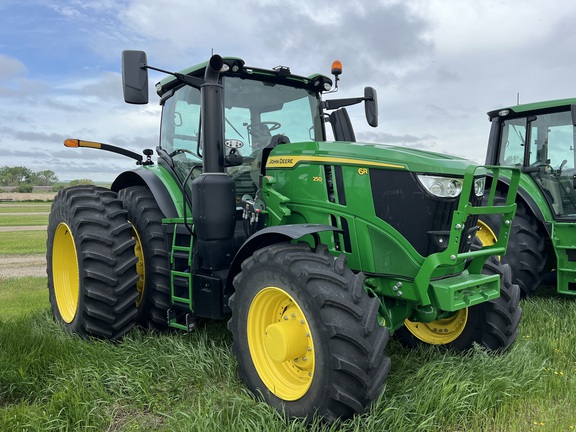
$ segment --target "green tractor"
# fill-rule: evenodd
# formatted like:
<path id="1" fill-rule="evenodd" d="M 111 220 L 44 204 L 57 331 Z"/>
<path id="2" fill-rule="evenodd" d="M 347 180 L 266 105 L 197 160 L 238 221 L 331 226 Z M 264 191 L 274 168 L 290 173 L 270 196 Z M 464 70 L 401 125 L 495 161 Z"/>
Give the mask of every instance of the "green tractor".
<path id="1" fill-rule="evenodd" d="M 169 75 L 155 86 L 163 109 L 156 163 L 149 148 L 139 154 L 107 144 L 73 139 L 64 142 L 68 147 L 88 147 L 120 153 L 136 159 L 137 168 L 120 174 L 109 189 L 92 186 L 71 187 L 58 192 L 50 215 L 47 240 L 48 284 L 53 314 L 66 330 L 88 337 L 119 339 L 136 324 L 153 329 L 174 328 L 192 332 L 200 319 L 227 319 L 240 376 L 250 390 L 287 416 L 312 418 L 314 413 L 331 421 L 365 411 L 381 392 L 391 364 L 385 349 L 392 331 L 405 345 L 431 344 L 464 351 L 477 344 L 496 351 L 504 351 L 516 340 L 521 313 L 519 287 L 511 283 L 510 270 L 495 257 L 506 252 L 507 236 L 486 247 L 474 245 L 478 214 L 499 214 L 508 222 L 513 219 L 519 171 L 513 168 L 480 167 L 462 159 L 431 153 L 356 141 L 346 106 L 364 102 L 368 124 L 377 126 L 376 91 L 367 86 L 362 97 L 322 100 L 323 94 L 335 92 L 342 66 L 333 67 L 335 82 L 323 75 L 296 76 L 286 66 L 268 70 L 246 66 L 242 59 L 213 56 L 206 62 L 174 74 L 148 65 L 144 51 L 123 52 L 123 84 L 126 103 L 148 103 L 148 68 Z M 481 205 L 487 172 L 496 178 L 506 171 L 512 179 L 504 206 Z M 335 140 L 326 141 L 326 125 L 331 125 Z M 507 233 L 511 227 L 503 222 L 500 232 Z"/>
<path id="2" fill-rule="evenodd" d="M 486 164 L 518 167 L 521 171 L 516 217 L 511 225 L 509 250 L 501 260 L 512 268 L 514 282 L 520 286 L 523 296 L 529 296 L 535 293 L 541 284 L 556 284 L 558 293 L 576 296 L 576 98 L 520 105 L 492 111 L 488 113 L 492 125 L 489 139 Z M 491 244 L 500 233 L 499 226 L 501 221 L 497 215 L 487 215 L 480 218 L 479 236 L 484 244 Z M 496 186 L 496 204 L 504 203 L 508 192 L 509 178 L 506 173 L 497 180 L 488 177 L 487 184 Z"/>

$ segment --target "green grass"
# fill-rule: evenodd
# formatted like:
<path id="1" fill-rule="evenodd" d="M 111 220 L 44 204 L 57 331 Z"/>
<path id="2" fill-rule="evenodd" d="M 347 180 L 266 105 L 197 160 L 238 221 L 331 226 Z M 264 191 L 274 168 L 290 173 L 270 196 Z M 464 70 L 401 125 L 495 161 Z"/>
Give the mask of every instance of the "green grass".
<path id="1" fill-rule="evenodd" d="M 36 312 L 45 308 L 49 305 L 48 301 L 47 282 L 47 277 L 25 277 L 23 278 L 16 278 L 0 279 L 0 320 L 9 320 L 17 318 L 32 312 Z"/>
<path id="2" fill-rule="evenodd" d="M 576 301 L 547 295 L 523 302 L 524 314 L 520 336 L 509 353 L 495 356 L 479 348 L 466 355 L 456 355 L 433 348 L 406 350 L 392 339 L 387 350 L 393 363 L 383 396 L 370 412 L 339 424 L 322 426 L 316 421 L 310 428 L 299 421 L 286 422 L 273 409 L 253 398 L 237 378 L 237 363 L 230 350 L 231 338 L 223 322 L 202 322 L 195 333 L 170 332 L 156 335 L 136 328 L 121 342 L 87 341 L 66 333 L 51 318 L 46 297 L 46 278 L 28 278 L 21 280 L 0 280 L 0 293 L 8 293 L 0 299 L 0 430 L 193 431 L 498 431 L 574 431 L 576 423 Z M 20 314 L 13 313 L 16 305 L 23 305 Z M 25 293 L 31 296 L 17 301 Z"/>
<path id="3" fill-rule="evenodd" d="M 23 226 L 46 225 L 48 224 L 48 214 L 51 208 L 51 204 L 24 203 L 18 202 L 17 204 L 11 203 L 8 205 L 0 204 L 0 226 Z"/>
<path id="4" fill-rule="evenodd" d="M 0 214 L 0 226 L 27 226 L 48 225 L 48 214 L 39 215 L 32 213 L 33 214 L 21 215 L 4 215 Z"/>
<path id="5" fill-rule="evenodd" d="M 43 230 L 32 230 L 30 231 L 24 231 L 4 232 L 0 233 L 0 254 L 21 254 L 44 253 L 46 252 L 47 231 Z"/>
<path id="6" fill-rule="evenodd" d="M 50 212 L 51 207 L 50 203 L 46 204 L 24 203 L 17 202 L 19 203 L 12 203 L 9 205 L 4 205 L 0 202 L 0 216 L 4 213 L 31 213 Z"/>

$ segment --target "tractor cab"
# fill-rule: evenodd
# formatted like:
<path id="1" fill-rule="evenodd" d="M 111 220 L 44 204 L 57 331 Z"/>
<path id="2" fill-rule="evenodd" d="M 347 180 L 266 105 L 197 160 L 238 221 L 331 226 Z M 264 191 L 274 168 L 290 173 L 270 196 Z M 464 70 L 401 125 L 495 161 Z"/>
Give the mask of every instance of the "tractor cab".
<path id="1" fill-rule="evenodd" d="M 509 250 L 502 260 L 511 266 L 515 282 L 519 284 L 524 296 L 532 296 L 541 285 L 556 285 L 559 293 L 574 296 L 576 292 L 574 277 L 576 267 L 576 98 L 538 102 L 503 108 L 487 113 L 492 124 L 487 151 L 486 165 L 516 166 L 521 169 L 518 197 L 518 211 L 512 223 Z M 482 221 L 493 231 L 492 235 L 498 235 L 498 220 L 485 216 Z M 507 188 L 507 181 L 504 177 L 499 182 L 487 181 L 487 187 L 495 186 L 503 193 Z"/>
<path id="2" fill-rule="evenodd" d="M 202 101 L 201 90 L 205 82 L 203 78 L 208 64 L 204 63 L 173 74 L 158 83 L 156 89 L 163 107 L 159 145 L 157 149 L 160 163 L 165 165 L 173 171 L 181 184 L 190 192 L 190 181 L 204 172 L 205 158 L 203 129 L 209 129 L 212 133 L 222 124 L 224 145 L 211 143 L 206 146 L 217 151 L 217 166 L 223 161 L 224 171 L 233 178 L 236 186 L 236 203 L 240 203 L 241 198 L 247 194 L 254 195 L 258 188 L 259 176 L 263 174 L 262 161 L 276 145 L 294 142 L 317 142 L 326 141 L 326 122 L 331 124 L 335 141 L 355 141 L 353 128 L 345 107 L 365 101 L 367 122 L 374 128 L 377 124 L 377 97 L 374 88 L 366 87 L 364 97 L 322 101 L 322 92 L 336 92 L 339 77 L 342 72 L 341 62 L 334 62 L 332 70 L 337 82 L 334 88 L 331 78 L 318 74 L 307 77 L 293 75 L 288 67 L 282 66 L 269 70 L 244 66 L 244 61 L 237 58 L 223 58 L 218 83 L 221 87 L 223 98 L 223 113 L 211 108 L 204 115 L 207 119 L 202 120 Z M 141 91 L 131 97 L 129 91 L 125 91 L 126 102 L 139 103 L 147 99 L 147 87 L 142 84 L 142 76 L 125 75 L 125 89 L 135 85 L 134 81 L 141 85 Z M 126 52 L 124 71 L 139 69 L 130 65 L 132 52 Z M 217 120 L 223 114 L 224 122 Z"/>
<path id="3" fill-rule="evenodd" d="M 296 79 L 282 76 L 283 69 L 276 73 L 239 73 L 222 76 L 224 115 L 224 163 L 226 171 L 235 180 L 237 201 L 245 194 L 254 194 L 257 187 L 263 148 L 291 142 L 324 141 L 325 133 L 321 97 L 307 78 Z M 160 87 L 161 102 L 163 106 L 162 123 L 158 152 L 162 159 L 173 167 L 181 182 L 185 183 L 187 177 L 195 178 L 202 173 L 203 159 L 201 128 L 201 88 L 183 85 L 165 93 L 164 88 L 169 82 Z M 329 78 L 322 77 L 323 82 L 330 83 Z"/>
<path id="4" fill-rule="evenodd" d="M 539 107 L 538 112 L 526 105 L 519 108 L 505 109 L 490 113 L 494 127 L 501 131 L 497 136 L 498 143 L 491 143 L 491 147 L 497 149 L 497 164 L 504 166 L 516 165 L 532 177 L 533 183 L 539 188 L 555 218 L 559 220 L 576 220 L 576 154 L 575 149 L 576 131 L 570 103 L 552 110 Z"/>

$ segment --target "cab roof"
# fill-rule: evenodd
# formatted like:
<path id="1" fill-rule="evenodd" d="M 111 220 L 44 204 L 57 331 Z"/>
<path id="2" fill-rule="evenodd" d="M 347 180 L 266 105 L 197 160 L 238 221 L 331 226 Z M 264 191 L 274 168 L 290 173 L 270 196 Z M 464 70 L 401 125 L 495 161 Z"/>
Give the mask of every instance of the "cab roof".
<path id="1" fill-rule="evenodd" d="M 552 111 L 557 108 L 566 107 L 576 103 L 576 98 L 569 98 L 565 99 L 561 99 L 555 100 L 543 101 L 500 108 L 500 109 L 490 111 L 487 113 L 491 121 L 494 118 L 499 116 L 502 111 L 508 111 L 514 114 L 520 114 L 529 112 L 533 111 L 550 110 Z"/>
<path id="2" fill-rule="evenodd" d="M 244 60 L 234 57 L 223 57 L 223 61 L 228 70 L 219 74 L 222 76 L 235 76 L 247 79 L 252 79 L 274 83 L 280 83 L 289 86 L 304 88 L 314 91 L 325 91 L 324 84 L 328 83 L 332 86 L 332 80 L 328 77 L 320 74 L 316 74 L 305 77 L 292 74 L 289 68 L 284 66 L 279 66 L 270 70 L 246 66 Z M 159 96 L 184 84 L 173 76 L 168 76 L 156 84 L 156 89 Z M 180 74 L 203 78 L 208 61 L 180 70 Z"/>

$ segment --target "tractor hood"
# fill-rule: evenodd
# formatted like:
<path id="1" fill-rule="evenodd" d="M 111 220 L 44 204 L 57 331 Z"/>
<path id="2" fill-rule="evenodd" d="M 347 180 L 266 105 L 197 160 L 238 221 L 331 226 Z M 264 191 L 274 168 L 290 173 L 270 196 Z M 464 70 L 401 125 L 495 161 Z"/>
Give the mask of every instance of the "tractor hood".
<path id="1" fill-rule="evenodd" d="M 300 163 L 313 163 L 345 165 L 355 165 L 365 167 L 393 169 L 422 173 L 456 176 L 463 176 L 467 167 L 478 164 L 464 158 L 402 147 L 381 144 L 352 142 L 307 142 L 305 143 L 292 143 L 288 145 L 279 145 L 271 152 L 266 164 L 266 168 L 291 168 Z M 476 174 L 485 174 L 482 170 Z"/>

